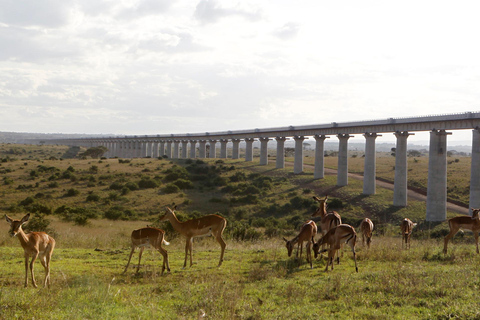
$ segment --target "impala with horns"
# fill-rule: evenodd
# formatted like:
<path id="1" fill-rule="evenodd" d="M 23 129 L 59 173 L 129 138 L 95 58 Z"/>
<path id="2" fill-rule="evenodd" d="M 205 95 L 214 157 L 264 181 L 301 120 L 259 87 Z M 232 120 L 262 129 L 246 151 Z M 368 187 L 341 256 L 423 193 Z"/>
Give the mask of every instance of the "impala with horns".
<path id="1" fill-rule="evenodd" d="M 21 220 L 15 220 L 5 215 L 6 220 L 11 226 L 9 233 L 12 237 L 16 235 L 20 242 L 20 243 L 24 250 L 25 264 L 25 279 L 24 286 L 27 287 L 28 283 L 28 270 L 29 260 L 31 256 L 30 268 L 33 287 L 37 288 L 37 286 L 34 275 L 34 263 L 40 254 L 40 261 L 45 270 L 44 288 L 48 285 L 50 288 L 50 264 L 51 258 L 55 245 L 55 240 L 47 234 L 43 232 L 31 232 L 26 234 L 22 229 L 22 225 L 28 221 L 30 214 L 26 214 Z"/>
<path id="2" fill-rule="evenodd" d="M 478 240 L 480 228 L 480 209 L 471 208 L 472 212 L 472 216 L 465 215 L 463 216 L 459 216 L 449 219 L 448 222 L 450 230 L 449 234 L 444 238 L 444 249 L 443 251 L 445 255 L 447 251 L 448 241 L 455 236 L 455 235 L 460 229 L 464 229 L 471 230 L 474 234 L 476 246 L 476 250 L 477 254 L 479 253 Z"/>
<path id="3" fill-rule="evenodd" d="M 361 223 L 360 226 L 360 231 L 362 234 L 362 243 L 365 247 L 365 243 L 366 243 L 368 248 L 370 248 L 371 241 L 373 232 L 374 226 L 373 222 L 368 218 L 364 218 Z"/>
<path id="4" fill-rule="evenodd" d="M 410 219 L 406 218 L 404 218 L 400 225 L 402 236 L 402 249 L 404 244 L 405 244 L 405 248 L 408 249 L 410 248 L 410 239 L 413 229 L 417 224 L 418 223 L 413 223 Z"/>
<path id="5" fill-rule="evenodd" d="M 327 212 L 327 205 L 328 195 L 323 199 L 321 199 L 313 195 L 313 199 L 319 203 L 319 207 L 313 215 L 312 213 L 312 217 L 320 217 L 319 225 L 323 236 L 331 229 L 341 224 L 342 224 L 341 218 L 339 214 L 335 211 Z"/>
<path id="6" fill-rule="evenodd" d="M 167 206 L 165 209 L 165 213 L 160 219 L 160 221 L 168 220 L 174 229 L 186 238 L 184 268 L 186 267 L 188 255 L 190 258 L 190 266 L 194 265 L 193 264 L 192 252 L 193 246 L 193 238 L 197 237 L 213 235 L 221 247 L 221 253 L 218 266 L 221 266 L 223 261 L 226 244 L 222 236 L 222 235 L 227 223 L 226 219 L 218 215 L 213 214 L 190 220 L 181 223 L 177 218 L 174 211 L 176 208 L 175 206 L 173 210 Z"/>
<path id="7" fill-rule="evenodd" d="M 300 251 L 300 259 L 302 255 L 303 243 L 307 241 L 306 248 L 307 262 L 309 262 L 311 268 L 313 268 L 311 253 L 311 246 L 313 242 L 313 238 L 314 238 L 317 232 L 317 226 L 313 220 L 309 220 L 303 224 L 298 235 L 290 241 L 285 238 L 282 239 L 285 241 L 289 258 L 291 255 L 295 244 L 297 244 L 297 248 L 296 257 L 299 258 L 299 249 Z"/>
<path id="8" fill-rule="evenodd" d="M 146 246 L 147 247 L 152 247 L 158 250 L 163 257 L 162 276 L 166 268 L 168 273 L 170 270 L 167 251 L 161 246 L 170 244 L 165 240 L 164 235 L 164 231 L 160 229 L 152 227 L 147 227 L 145 228 L 137 229 L 132 231 L 131 238 L 131 250 L 127 264 L 123 273 L 127 272 L 133 253 L 138 246 L 140 248 L 138 265 L 136 272 L 138 273 L 139 271 L 142 254 Z"/>
<path id="9" fill-rule="evenodd" d="M 333 271 L 333 261 L 335 256 L 343 243 L 345 243 L 351 247 L 355 263 L 355 269 L 357 273 L 358 271 L 355 248 L 357 235 L 355 229 L 351 226 L 347 224 L 342 224 L 338 226 L 331 229 L 313 245 L 313 250 L 316 258 L 320 251 L 320 247 L 323 245 L 327 245 L 329 249 L 325 249 L 320 252 L 328 251 L 328 258 L 326 266 L 325 271 L 328 271 L 328 267 L 330 264 Z"/>

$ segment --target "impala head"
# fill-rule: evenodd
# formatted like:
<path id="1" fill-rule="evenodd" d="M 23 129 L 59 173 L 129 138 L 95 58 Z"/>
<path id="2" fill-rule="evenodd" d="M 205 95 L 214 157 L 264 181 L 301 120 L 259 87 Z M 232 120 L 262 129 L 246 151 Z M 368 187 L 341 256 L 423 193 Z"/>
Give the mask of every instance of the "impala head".
<path id="1" fill-rule="evenodd" d="M 321 199 L 315 196 L 313 196 L 313 199 L 319 203 L 319 207 L 312 215 L 312 217 L 315 217 L 321 215 L 321 212 L 326 212 L 327 208 L 327 205 L 328 195 L 323 199 Z"/>
<path id="2" fill-rule="evenodd" d="M 166 206 L 165 209 L 165 213 L 162 217 L 161 216 L 159 220 L 160 222 L 163 221 L 167 220 L 169 216 L 175 215 L 174 211 L 176 208 L 176 206 L 172 209 Z"/>
<path id="3" fill-rule="evenodd" d="M 472 219 L 480 219 L 479 212 L 480 214 L 480 208 L 474 209 L 476 208 L 471 208 L 472 214 Z"/>
<path id="4" fill-rule="evenodd" d="M 324 243 L 324 237 L 320 238 L 318 242 L 316 242 L 314 241 L 314 237 L 312 237 L 313 247 L 314 257 L 317 258 L 320 252 L 320 248 Z"/>
<path id="5" fill-rule="evenodd" d="M 5 216 L 6 221 L 9 223 L 11 228 L 10 228 L 9 232 L 10 236 L 14 237 L 15 236 L 19 233 L 19 230 L 21 230 L 22 225 L 26 223 L 28 220 L 30 216 L 30 214 L 26 214 L 21 220 L 16 220 L 12 219 L 6 215 Z"/>
<path id="6" fill-rule="evenodd" d="M 292 241 L 290 241 L 285 238 L 282 239 L 286 242 L 285 243 L 288 253 L 288 257 L 290 257 L 292 253 L 294 245 L 293 245 Z"/>

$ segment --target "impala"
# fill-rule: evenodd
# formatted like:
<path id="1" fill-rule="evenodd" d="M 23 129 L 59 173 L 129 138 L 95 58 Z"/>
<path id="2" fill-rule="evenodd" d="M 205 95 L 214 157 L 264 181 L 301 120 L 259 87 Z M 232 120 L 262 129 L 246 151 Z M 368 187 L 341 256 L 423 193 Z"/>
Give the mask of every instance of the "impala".
<path id="1" fill-rule="evenodd" d="M 320 252 L 328 251 L 328 258 L 326 266 L 325 271 L 328 271 L 328 267 L 330 264 L 333 271 L 333 262 L 335 255 L 340 248 L 343 243 L 347 244 L 351 247 L 355 263 L 356 272 L 358 272 L 356 257 L 355 247 L 356 243 L 356 234 L 355 229 L 351 226 L 346 224 L 342 224 L 338 226 L 331 229 L 313 245 L 313 250 L 316 258 L 318 255 L 320 250 L 320 246 L 324 245 L 328 245 L 328 249 L 325 249 Z"/>
<path id="2" fill-rule="evenodd" d="M 366 243 L 368 248 L 370 248 L 371 240 L 374 227 L 374 225 L 372 221 L 368 218 L 364 218 L 361 223 L 360 226 L 360 231 L 362 234 L 362 243 L 364 246 L 366 241 Z"/>
<path id="3" fill-rule="evenodd" d="M 222 265 L 226 244 L 222 236 L 224 230 L 227 222 L 225 218 L 215 214 L 204 216 L 196 219 L 192 219 L 181 223 L 177 218 L 173 210 L 168 207 L 166 207 L 165 215 L 160 218 L 160 221 L 169 220 L 175 230 L 186 237 L 184 268 L 186 267 L 188 255 L 190 256 L 190 266 L 194 265 L 193 264 L 192 252 L 193 246 L 193 238 L 196 237 L 213 235 L 221 247 L 221 253 L 218 266 Z"/>
<path id="4" fill-rule="evenodd" d="M 312 269 L 313 267 L 312 263 L 311 250 L 311 246 L 314 240 L 312 240 L 315 236 L 317 232 L 317 226 L 313 220 L 310 220 L 305 223 L 302 226 L 299 233 L 296 237 L 291 240 L 283 239 L 286 243 L 286 247 L 288 252 L 288 256 L 290 257 L 294 248 L 295 244 L 298 244 L 297 248 L 296 257 L 299 257 L 298 253 L 300 248 L 300 259 L 301 258 L 303 247 L 303 242 L 307 242 L 306 246 L 307 256 L 307 262 L 309 262 Z"/>
<path id="5" fill-rule="evenodd" d="M 26 234 L 22 229 L 22 225 L 28 221 L 30 214 L 26 214 L 21 220 L 14 220 L 5 215 L 6 220 L 10 225 L 11 228 L 9 233 L 12 237 L 16 235 L 20 242 L 20 243 L 24 250 L 25 264 L 25 281 L 24 286 L 27 287 L 28 283 L 28 272 L 29 258 L 32 257 L 30 264 L 30 268 L 33 286 L 37 289 L 37 286 L 34 275 L 34 263 L 40 254 L 40 260 L 45 270 L 44 288 L 48 285 L 50 288 L 50 261 L 55 245 L 55 240 L 50 236 L 43 232 L 31 232 Z"/>
<path id="6" fill-rule="evenodd" d="M 342 223 L 340 215 L 336 211 L 327 212 L 327 205 L 328 195 L 323 200 L 315 196 L 312 198 L 318 202 L 319 202 L 319 207 L 313 215 L 312 213 L 312 217 L 321 216 L 319 223 L 321 230 L 323 236 L 331 229 L 341 224 Z"/>
<path id="7" fill-rule="evenodd" d="M 480 209 L 471 208 L 472 212 L 472 216 L 465 215 L 463 216 L 459 216 L 452 218 L 448 220 L 450 231 L 448 235 L 444 239 L 444 249 L 443 251 L 446 255 L 447 249 L 448 241 L 455 236 L 459 229 L 464 229 L 471 230 L 474 234 L 476 246 L 476 250 L 477 254 L 479 253 L 478 240 L 480 228 Z"/>
<path id="8" fill-rule="evenodd" d="M 410 219 L 406 218 L 401 222 L 400 229 L 401 227 L 402 239 L 402 247 L 403 249 L 403 244 L 405 244 L 405 248 L 408 249 L 410 248 L 410 237 L 414 227 L 418 224 L 417 223 L 413 223 Z"/>
<path id="9" fill-rule="evenodd" d="M 141 257 L 143 252 L 145 248 L 150 246 L 158 250 L 162 254 L 163 258 L 163 263 L 161 275 L 163 275 L 166 268 L 168 273 L 170 270 L 168 259 L 168 254 L 166 250 L 162 247 L 162 244 L 169 245 L 169 243 L 165 240 L 164 235 L 164 231 L 153 227 L 147 227 L 145 228 L 137 229 L 132 231 L 131 238 L 131 250 L 129 258 L 127 264 L 123 273 L 127 271 L 133 254 L 135 249 L 138 247 L 140 248 L 138 265 L 136 272 L 138 273 L 140 266 Z"/>

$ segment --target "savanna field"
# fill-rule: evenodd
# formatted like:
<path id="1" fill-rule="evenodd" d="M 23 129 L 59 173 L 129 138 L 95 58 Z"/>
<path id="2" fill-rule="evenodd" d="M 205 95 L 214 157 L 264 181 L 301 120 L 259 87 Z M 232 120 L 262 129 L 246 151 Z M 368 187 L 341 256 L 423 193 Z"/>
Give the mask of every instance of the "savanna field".
<path id="1" fill-rule="evenodd" d="M 40 288 L 24 287 L 24 257 L 19 240 L 8 235 L 9 226 L 5 219 L 0 224 L 0 319 L 11 319 L 255 319 L 479 319 L 478 301 L 480 256 L 476 254 L 472 235 L 468 232 L 457 234 L 446 256 L 442 252 L 444 235 L 449 231 L 446 223 L 425 223 L 425 202 L 410 200 L 407 208 L 392 207 L 393 192 L 380 187 L 374 196 L 362 196 L 362 181 L 351 178 L 347 187 L 335 188 L 336 176 L 328 175 L 322 180 L 313 180 L 313 168 L 306 166 L 304 174 L 293 175 L 291 168 L 275 169 L 275 165 L 259 166 L 257 157 L 251 162 L 230 159 L 182 160 L 158 159 L 84 159 L 66 146 L 33 146 L 6 144 L 0 146 L 0 210 L 16 220 L 30 212 L 30 221 L 23 227 L 28 231 L 45 231 L 56 239 L 56 244 L 51 263 L 51 288 L 42 288 L 44 271 L 39 260 L 35 263 L 35 276 Z M 312 270 L 303 258 L 288 257 L 283 238 L 292 239 L 317 208 L 313 195 L 322 197 L 329 194 L 329 209 L 340 213 L 343 221 L 357 228 L 363 217 L 369 217 L 376 224 L 371 249 L 362 246 L 360 233 L 357 244 L 357 258 L 359 273 L 355 272 L 351 251 L 343 248 L 339 264 L 325 273 L 326 257 L 315 259 Z M 195 239 L 193 246 L 193 266 L 183 269 L 185 240 L 174 231 L 169 222 L 158 222 L 166 207 L 176 205 L 178 218 L 183 221 L 215 212 L 228 220 L 224 235 L 227 245 L 223 265 L 217 268 L 220 245 L 211 237 Z M 148 248 L 143 254 L 139 274 L 135 273 L 139 250 L 134 253 L 129 270 L 122 275 L 130 250 L 131 231 L 148 225 L 155 226 L 166 231 L 171 272 L 161 275 L 162 255 Z M 448 197 L 468 203 L 470 157 L 448 157 Z M 428 160 L 425 155 L 409 158 L 409 185 L 426 189 Z M 377 160 L 377 177 L 393 180 L 395 158 L 390 155 L 379 154 Z M 410 250 L 402 249 L 399 224 L 405 216 L 418 224 L 412 235 Z M 363 157 L 354 155 L 349 160 L 349 171 L 362 173 Z M 336 169 L 336 156 L 325 157 L 326 167 Z M 314 159 L 307 152 L 306 165 Z M 449 211 L 448 217 L 458 215 Z"/>

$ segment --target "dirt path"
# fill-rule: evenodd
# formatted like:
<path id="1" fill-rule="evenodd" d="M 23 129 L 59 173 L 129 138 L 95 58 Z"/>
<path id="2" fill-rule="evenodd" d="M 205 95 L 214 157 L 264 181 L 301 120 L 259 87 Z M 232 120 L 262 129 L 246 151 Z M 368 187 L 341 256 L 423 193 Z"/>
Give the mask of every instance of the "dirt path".
<path id="1" fill-rule="evenodd" d="M 461 206 L 448 202 L 447 203 L 447 210 L 458 213 L 463 214 L 468 214 L 469 210 Z M 426 203 L 427 197 L 424 195 L 419 193 L 412 190 L 408 189 L 407 194 L 408 199 L 414 199 L 420 201 L 425 201 Z M 379 187 L 385 188 L 391 190 L 395 189 L 393 183 L 391 183 L 377 179 L 375 184 Z M 337 170 L 326 168 L 324 170 L 325 175 L 337 175 Z M 358 174 L 348 173 L 348 177 L 354 179 L 363 180 L 363 176 Z M 285 162 L 285 164 L 289 166 L 293 166 L 293 162 Z M 303 165 L 306 167 L 314 169 L 314 165 Z"/>

